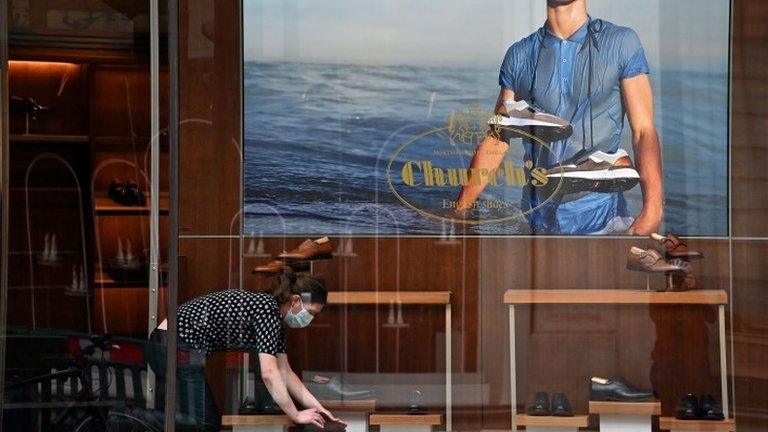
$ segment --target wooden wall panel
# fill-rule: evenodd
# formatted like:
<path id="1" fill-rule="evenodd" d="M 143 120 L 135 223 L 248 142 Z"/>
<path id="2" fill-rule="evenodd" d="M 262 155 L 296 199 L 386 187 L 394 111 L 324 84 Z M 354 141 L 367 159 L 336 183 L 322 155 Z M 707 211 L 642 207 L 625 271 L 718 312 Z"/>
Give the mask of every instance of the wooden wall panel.
<path id="1" fill-rule="evenodd" d="M 242 148 L 240 137 L 241 120 L 240 14 L 239 3 L 208 0 L 180 1 L 180 40 L 179 45 L 180 67 L 180 175 L 179 182 L 180 218 L 179 225 L 181 234 L 240 234 L 239 214 L 242 190 L 241 172 Z"/>

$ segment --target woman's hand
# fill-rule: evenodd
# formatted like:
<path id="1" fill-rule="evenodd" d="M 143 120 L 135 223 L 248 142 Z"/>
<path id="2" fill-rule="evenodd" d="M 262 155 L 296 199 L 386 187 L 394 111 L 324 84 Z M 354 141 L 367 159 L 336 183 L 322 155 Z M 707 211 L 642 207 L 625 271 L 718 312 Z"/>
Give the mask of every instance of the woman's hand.
<path id="1" fill-rule="evenodd" d="M 325 420 L 318 409 L 312 408 L 313 409 L 308 409 L 298 412 L 295 419 L 292 420 L 298 424 L 311 424 L 323 430 L 325 424 Z"/>
<path id="2" fill-rule="evenodd" d="M 332 422 L 345 427 L 347 426 L 347 423 L 333 415 L 331 412 L 324 408 L 320 408 L 322 409 L 318 409 L 318 412 L 326 418 Z"/>

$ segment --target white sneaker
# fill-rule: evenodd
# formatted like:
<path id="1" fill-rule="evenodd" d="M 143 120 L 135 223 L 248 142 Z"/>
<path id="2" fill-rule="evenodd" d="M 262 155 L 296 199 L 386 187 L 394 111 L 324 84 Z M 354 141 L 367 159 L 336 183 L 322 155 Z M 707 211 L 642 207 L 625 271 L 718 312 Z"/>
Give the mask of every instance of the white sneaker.
<path id="1" fill-rule="evenodd" d="M 488 121 L 489 125 L 498 127 L 501 131 L 502 140 L 507 141 L 511 138 L 526 138 L 526 134 L 534 136 L 546 142 L 552 142 L 566 139 L 572 135 L 573 129 L 569 122 L 530 105 L 525 101 L 512 102 L 508 100 L 505 104 L 507 115 L 495 115 Z"/>
<path id="2" fill-rule="evenodd" d="M 625 191 L 631 189 L 638 184 L 640 178 L 638 172 L 634 169 L 632 161 L 625 150 L 621 149 L 614 153 L 607 153 L 600 151 L 595 151 L 579 162 L 549 169 L 548 177 L 554 186 L 562 180 L 562 186 L 561 190 L 563 193 L 590 192 L 612 193 Z"/>

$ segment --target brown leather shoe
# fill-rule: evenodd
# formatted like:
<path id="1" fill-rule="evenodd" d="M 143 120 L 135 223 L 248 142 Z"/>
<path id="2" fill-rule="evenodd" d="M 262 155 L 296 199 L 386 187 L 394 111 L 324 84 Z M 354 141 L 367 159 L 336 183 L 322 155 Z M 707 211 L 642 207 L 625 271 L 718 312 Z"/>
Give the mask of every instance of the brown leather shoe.
<path id="1" fill-rule="evenodd" d="M 315 240 L 308 239 L 303 242 L 296 248 L 288 252 L 284 252 L 278 255 L 278 258 L 289 260 L 310 260 L 330 258 L 333 247 L 331 240 L 327 237 L 323 237 Z"/>
<path id="2" fill-rule="evenodd" d="M 644 250 L 636 247 L 632 247 L 629 252 L 627 258 L 627 268 L 631 270 L 653 273 L 682 272 L 688 271 L 682 267 L 678 261 L 674 265 L 663 258 L 661 253 L 653 249 Z"/>
<path id="3" fill-rule="evenodd" d="M 673 234 L 669 234 L 665 236 L 654 233 L 650 235 L 651 239 L 655 240 L 663 247 L 667 258 L 682 258 L 686 259 L 697 258 L 703 258 L 703 254 L 701 252 L 688 250 L 687 244 L 677 236 Z"/>
<path id="4" fill-rule="evenodd" d="M 302 272 L 310 270 L 309 262 L 288 262 L 281 260 L 274 260 L 266 264 L 258 266 L 252 269 L 252 274 L 276 275 L 285 267 L 290 267 L 296 272 Z"/>

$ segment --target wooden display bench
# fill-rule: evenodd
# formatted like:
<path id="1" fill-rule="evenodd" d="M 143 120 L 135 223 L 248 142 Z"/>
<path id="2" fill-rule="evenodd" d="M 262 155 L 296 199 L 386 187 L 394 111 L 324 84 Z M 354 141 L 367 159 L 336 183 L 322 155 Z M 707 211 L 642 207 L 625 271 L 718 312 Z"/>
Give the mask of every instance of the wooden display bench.
<path id="1" fill-rule="evenodd" d="M 222 418 L 222 426 L 231 426 L 233 432 L 283 432 L 288 426 L 292 426 L 293 422 L 285 415 L 224 415 Z"/>
<path id="2" fill-rule="evenodd" d="M 516 424 L 519 426 L 524 426 L 526 431 L 533 432 L 577 432 L 579 428 L 584 428 L 588 427 L 588 415 L 580 415 L 569 417 L 541 416 L 532 416 L 524 414 L 518 414 L 516 417 Z"/>
<path id="3" fill-rule="evenodd" d="M 526 290 L 510 289 L 505 292 L 503 299 L 509 310 L 510 384 L 512 419 L 511 431 L 517 430 L 517 395 L 515 309 L 517 305 L 549 304 L 554 305 L 574 304 L 641 305 L 709 305 L 718 307 L 718 320 L 719 352 L 723 410 L 725 417 L 729 419 L 729 406 L 727 372 L 727 358 L 725 326 L 725 305 L 729 304 L 726 290 L 695 290 L 679 292 L 659 292 L 644 290 L 612 289 L 560 289 L 552 290 L 546 289 Z M 656 414 L 611 413 L 604 410 L 626 410 L 635 404 L 621 403 L 622 407 L 609 408 L 616 404 L 604 402 L 590 402 L 590 413 L 596 413 L 593 408 L 606 412 L 601 418 L 601 431 L 621 432 L 650 431 L 650 420 L 653 415 L 660 415 L 660 403 Z M 629 417 L 633 415 L 643 417 L 642 425 L 648 424 L 647 428 L 627 427 L 622 426 L 617 429 L 604 428 L 604 417 L 610 426 L 619 417 Z"/>
<path id="4" fill-rule="evenodd" d="M 370 415 L 369 423 L 380 427 L 380 432 L 432 432 L 435 426 L 439 426 L 443 424 L 443 415 L 439 414 L 412 415 L 408 414 L 394 414 L 380 413 Z"/>
<path id="5" fill-rule="evenodd" d="M 653 402 L 601 402 L 589 401 L 589 413 L 599 415 L 600 432 L 652 432 L 653 417 L 661 415 L 661 403 L 657 401 Z"/>
<path id="6" fill-rule="evenodd" d="M 358 400 L 356 401 L 321 401 L 322 405 L 336 416 L 347 422 L 346 432 L 369 432 L 369 417 L 371 413 L 375 412 L 376 406 L 375 400 Z"/>
<path id="7" fill-rule="evenodd" d="M 660 429 L 662 431 L 676 432 L 693 431 L 707 431 L 730 432 L 736 432 L 735 420 L 731 419 L 720 421 L 692 420 L 680 420 L 673 417 L 661 417 L 659 421 Z"/>

